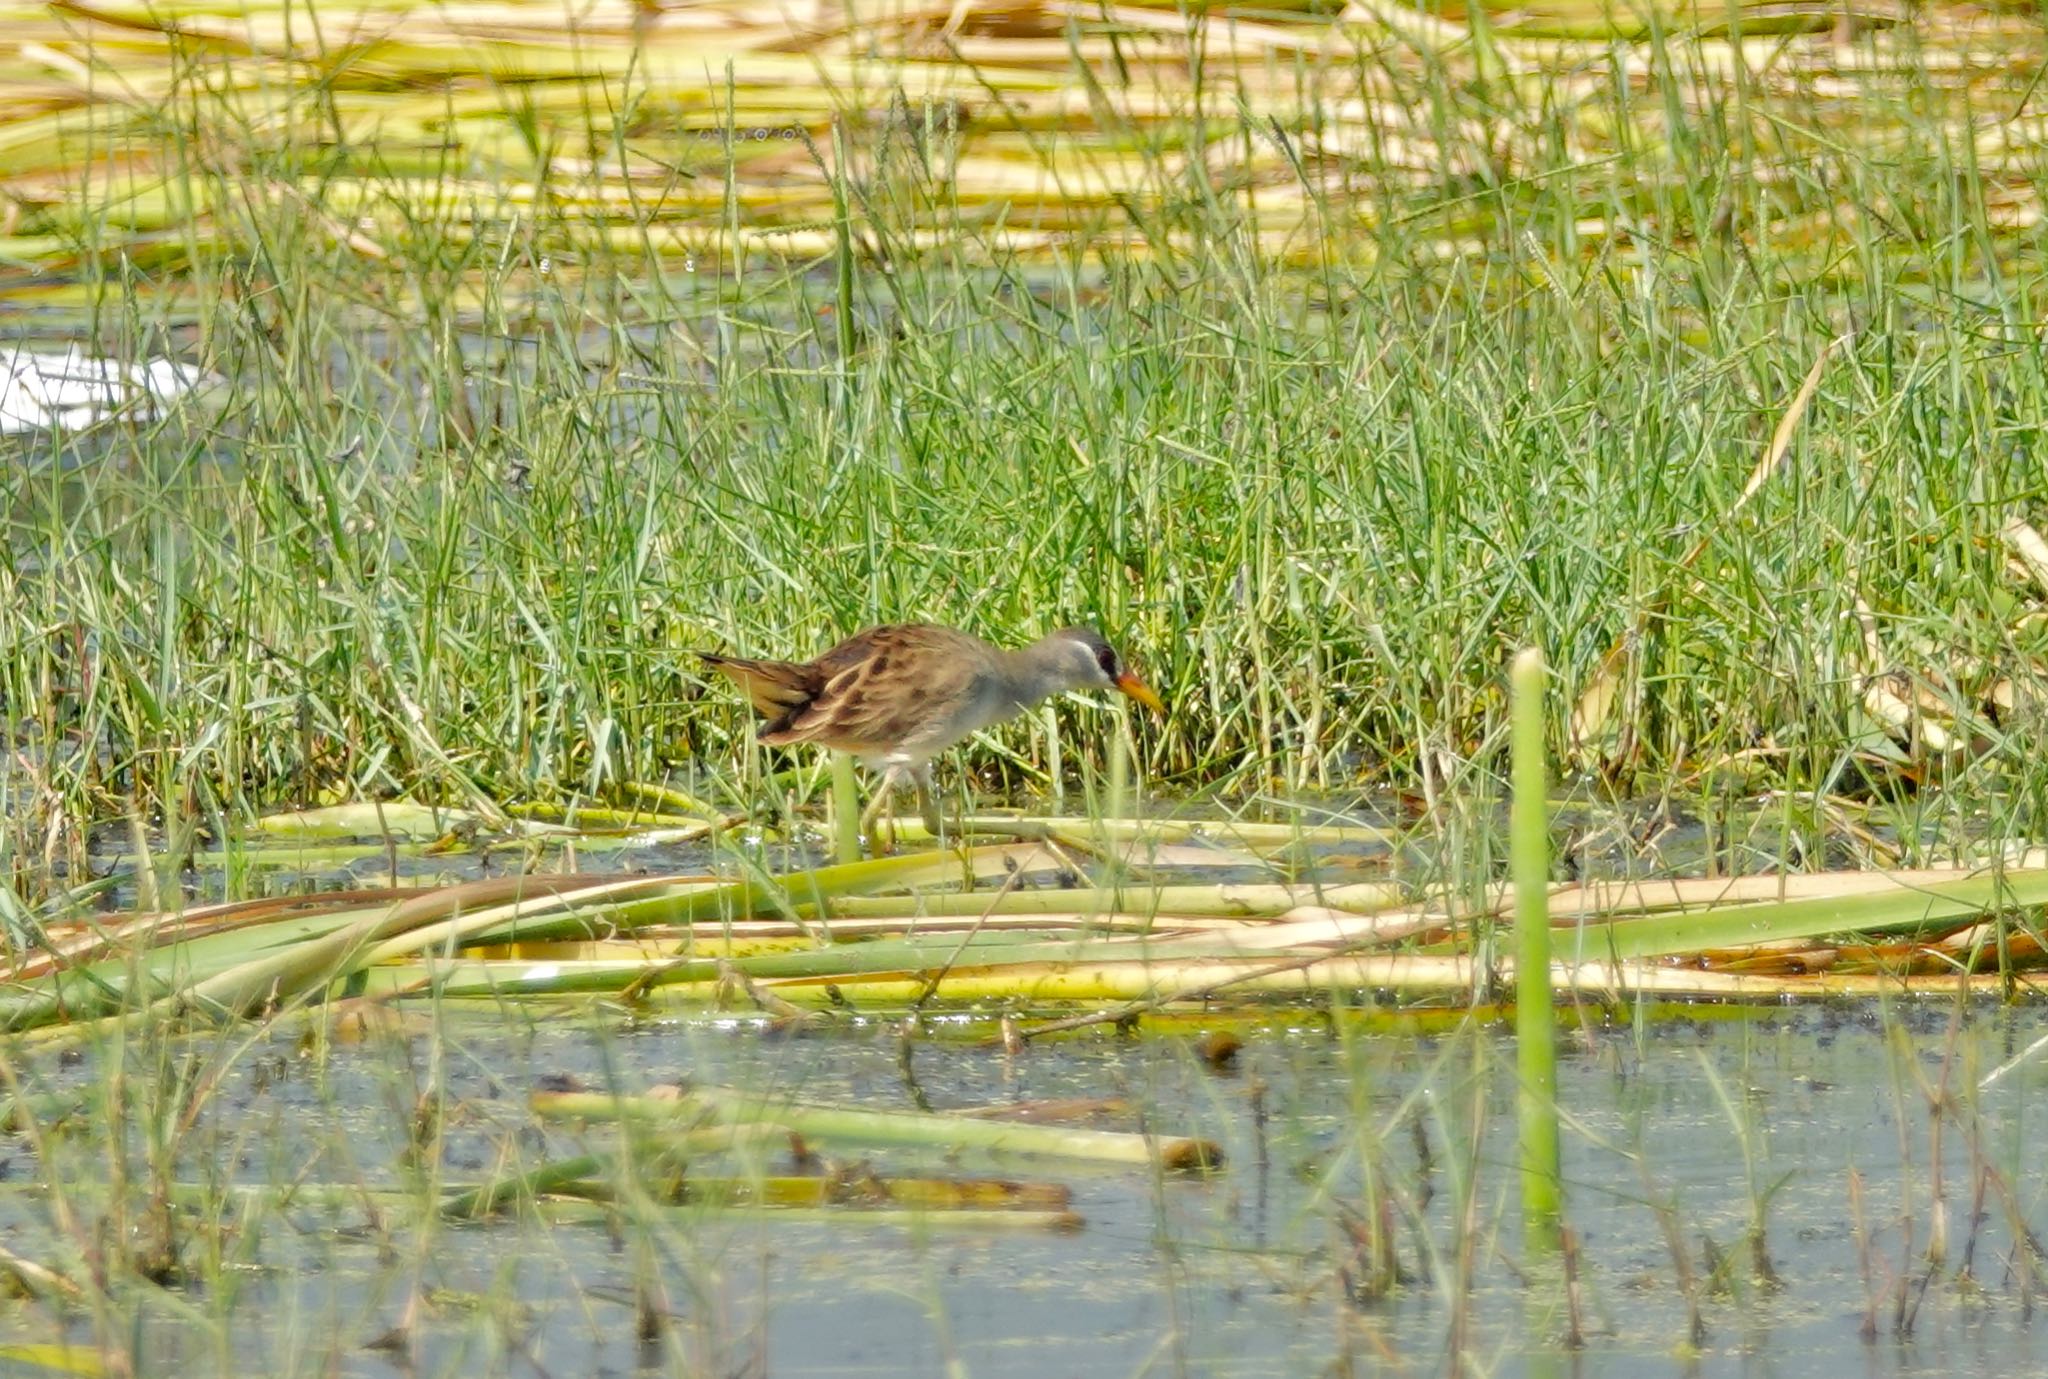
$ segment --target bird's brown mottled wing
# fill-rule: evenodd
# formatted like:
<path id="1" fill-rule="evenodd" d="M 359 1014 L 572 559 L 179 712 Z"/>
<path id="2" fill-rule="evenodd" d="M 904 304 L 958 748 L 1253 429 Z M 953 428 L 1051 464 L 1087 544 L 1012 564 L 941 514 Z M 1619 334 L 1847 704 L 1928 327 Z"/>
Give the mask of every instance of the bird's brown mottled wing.
<path id="1" fill-rule="evenodd" d="M 857 753 L 920 748 L 931 737 L 945 737 L 944 725 L 956 718 L 978 692 L 992 649 L 975 637 L 943 627 L 917 624 L 879 627 L 860 634 L 829 650 L 808 668 L 823 676 L 822 686 L 807 704 L 762 731 L 759 740 L 772 745 L 808 742 Z"/>
<path id="2" fill-rule="evenodd" d="M 810 704 L 824 687 L 824 678 L 813 665 L 729 657 L 707 653 L 699 653 L 705 664 L 725 675 L 741 688 L 757 712 L 772 720 L 782 721 Z"/>

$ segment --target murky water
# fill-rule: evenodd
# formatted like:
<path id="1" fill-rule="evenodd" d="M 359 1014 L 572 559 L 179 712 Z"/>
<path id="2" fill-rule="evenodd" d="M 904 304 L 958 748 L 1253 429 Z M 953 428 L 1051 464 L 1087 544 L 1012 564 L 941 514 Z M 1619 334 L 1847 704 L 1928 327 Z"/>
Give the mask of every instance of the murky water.
<path id="1" fill-rule="evenodd" d="M 309 1020 L 116 1050 L 11 1052 L 30 1091 L 98 1093 L 123 1082 L 130 1124 L 111 1132 L 104 1102 L 45 1136 L 0 1141 L 0 1246 L 76 1275 L 153 1239 L 152 1184 L 178 1183 L 177 1273 L 161 1286 L 117 1282 L 104 1308 L 26 1300 L 0 1310 L 0 1373 L 45 1373 L 15 1348 L 63 1341 L 134 1374 L 936 1376 L 1640 1375 L 2014 1374 L 2048 1366 L 2028 1314 L 2048 1264 L 2014 1241 L 2048 1227 L 2036 1133 L 2048 1054 L 2027 1055 L 2048 1019 L 2036 1009 L 1925 1003 L 1743 1011 L 1711 1007 L 1584 1011 L 1568 1019 L 1562 1073 L 1572 1306 L 1555 1267 L 1524 1259 L 1516 1202 L 1513 1043 L 1504 1026 L 1443 1012 L 1398 1031 L 1374 1016 L 1279 1008 L 1249 1025 L 1235 1066 L 1212 1070 L 1184 1037 L 1123 1038 L 1100 1030 L 1011 1053 L 943 1018 L 906 1045 L 895 1025 L 799 1035 L 702 1015 L 630 1019 L 607 1007 L 407 1005 L 401 1026 L 356 1044 L 311 1038 Z M 663 1207 L 574 1222 L 520 1217 L 422 1228 L 402 1201 L 306 1192 L 309 1184 L 401 1191 L 524 1170 L 611 1143 L 533 1117 L 528 1094 L 564 1082 L 630 1091 L 686 1080 L 908 1111 L 1115 1097 L 1093 1124 L 1205 1136 L 1227 1152 L 1221 1172 L 1190 1178 L 1048 1160 L 823 1147 L 823 1162 L 772 1162 L 773 1173 L 999 1176 L 1069 1188 L 1078 1231 L 925 1223 Z M 725 869 L 740 848 L 774 871 L 823 861 L 815 843 L 740 837 L 719 843 L 513 845 L 434 854 L 392 843 L 280 845 L 177 878 L 193 898 L 341 886 L 456 882 L 523 868 L 671 872 Z M 1568 807 L 1559 811 L 1558 850 L 1579 877 L 1749 871 L 1823 860 L 1834 842 L 1787 812 Z M 1305 823 L 1343 817 L 1387 831 L 1252 854 L 1215 831 L 1176 843 L 1157 880 L 1493 877 L 1497 819 L 1475 812 L 1467 839 L 1418 825 L 1392 803 L 1346 801 L 1304 809 Z M 1398 1281 L 1379 1276 L 1351 1233 L 1374 1220 L 1391 1230 Z M 1865 832 L 1882 847 L 1913 842 L 1910 820 Z M 134 902 L 112 856 L 104 904 Z"/>
<path id="2" fill-rule="evenodd" d="M 1936 803 L 1873 810 L 1855 821 L 1765 802 L 1555 801 L 1553 843 L 1562 877 L 1578 880 L 1734 875 L 1980 860 L 1996 848 L 1956 822 L 1963 814 Z M 663 828 L 650 828 L 646 839 L 614 835 L 489 838 L 441 852 L 404 839 L 248 839 L 200 847 L 173 870 L 157 852 L 160 891 L 176 886 L 190 905 L 279 893 L 382 886 L 449 884 L 522 871 L 598 870 L 634 874 L 728 872 L 742 854 L 750 865 L 779 874 L 832 861 L 823 829 L 804 830 L 786 839 L 737 830 L 716 840 L 666 841 Z M 1174 842 L 1168 855 L 1152 858 L 1139 846 L 1129 857 L 1153 881 L 1209 883 L 1315 879 L 1328 884 L 1394 878 L 1422 887 L 1505 879 L 1505 804 L 1478 808 L 1449 821 L 1389 795 L 1274 800 L 1250 816 L 1263 824 L 1354 830 L 1347 838 L 1316 837 L 1252 854 L 1232 838 L 1231 825 L 1241 814 L 1201 799 L 1150 799 L 1144 818 L 1198 826 L 1199 835 Z M 98 834 L 87 876 L 71 884 L 100 882 L 93 904 L 106 912 L 130 909 L 138 902 L 132 834 L 110 826 Z M 1045 812 L 1038 801 L 1024 812 Z"/>
<path id="3" fill-rule="evenodd" d="M 676 1211 L 610 1226 L 510 1220 L 421 1231 L 354 1206 L 226 1207 L 189 1236 L 187 1263 L 201 1282 L 123 1293 L 112 1317 L 14 1303 L 0 1319 L 0 1340 L 132 1347 L 139 1373 L 518 1375 L 1291 1376 L 1326 1374 L 1826 1375 L 2019 1374 L 2048 1365 L 2048 1344 L 2026 1318 L 2032 1265 L 2013 1251 L 2012 1213 L 2044 1226 L 2037 1139 L 2048 1058 L 2022 1064 L 1978 1096 L 1974 1084 L 2048 1028 L 2041 1012 L 1975 1008 L 1951 1045 L 1948 1008 L 1752 1012 L 1584 1024 L 1560 1081 L 1583 1347 L 1567 1352 L 1555 1280 L 1524 1283 L 1514 1205 L 1512 1041 L 1494 1027 L 1422 1036 L 1335 1032 L 1311 1011 L 1252 1033 L 1235 1069 L 1212 1072 L 1181 1039 L 1084 1038 L 1008 1054 L 941 1036 L 914 1044 L 907 1078 L 894 1030 L 776 1039 L 749 1027 L 448 1013 L 438 1045 L 424 1034 L 312 1052 L 283 1032 L 234 1053 L 210 1109 L 179 1143 L 180 1179 L 226 1183 L 395 1182 L 420 1094 L 437 1066 L 448 1094 L 443 1177 L 473 1180 L 515 1149 L 528 1165 L 584 1142 L 529 1118 L 524 1094 L 557 1076 L 634 1089 L 683 1077 L 909 1110 L 920 1092 L 937 1109 L 1077 1096 L 1129 1098 L 1132 1122 L 1217 1139 L 1230 1162 L 1203 1179 L 1031 1160 L 872 1151 L 876 1171 L 1002 1175 L 1068 1184 L 1084 1226 L 1070 1233 L 896 1227 Z M 1344 1297 L 1341 1213 L 1371 1211 L 1359 1165 L 1370 1159 L 1406 1280 L 1381 1299 Z M 47 1164 L 19 1140 L 0 1159 L 4 1180 L 23 1187 L 48 1172 L 82 1220 L 98 1211 L 109 1175 L 96 1132 L 53 1138 Z M 5 1246 L 32 1259 L 65 1257 L 48 1193 L 0 1194 Z M 1944 1083 L 1952 1106 L 1939 1141 L 1943 1202 L 1931 1206 L 1930 1088 Z M 216 1064 L 197 1050 L 130 1057 L 132 1080 Z M 96 1062 L 37 1057 L 28 1070 L 39 1087 L 87 1083 Z M 1753 1194 L 1765 1196 L 1765 1252 L 1778 1282 L 1761 1282 L 1746 1244 Z M 1705 1337 L 1692 1355 L 1672 1239 L 1691 1270 Z M 635 1279 L 655 1280 L 664 1327 L 640 1340 Z M 1921 1290 L 1932 1221 L 1946 1221 L 1946 1260 Z M 408 1354 L 371 1344 L 398 1325 L 415 1295 Z M 1915 1306 L 1910 1334 L 1895 1334 L 1895 1279 Z M 1851 1207 L 1851 1175 L 1858 1176 L 1870 1278 Z M 1878 1339 L 1858 1339 L 1871 1296 L 1878 1296 Z"/>

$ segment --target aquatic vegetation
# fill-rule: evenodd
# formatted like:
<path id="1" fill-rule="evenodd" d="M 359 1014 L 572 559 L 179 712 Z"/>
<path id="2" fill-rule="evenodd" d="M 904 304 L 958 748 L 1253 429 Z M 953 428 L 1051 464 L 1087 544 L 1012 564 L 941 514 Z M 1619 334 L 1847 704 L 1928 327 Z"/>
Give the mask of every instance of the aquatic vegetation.
<path id="1" fill-rule="evenodd" d="M 1083 1259 L 1128 1236 L 1131 1213 L 1207 1233 L 1187 1287 L 1232 1289 L 1243 1252 L 1311 1304 L 1362 1324 L 1397 1298 L 1431 1299 L 1425 1327 L 1463 1354 L 1504 1325 L 1486 1240 L 1510 1229 L 1499 1124 L 1548 1124 L 1569 1199 L 1538 1206 L 1513 1248 L 1528 1270 L 1547 1231 L 1560 1277 L 1526 1292 L 1521 1351 L 1569 1341 L 1630 1354 L 1647 1341 L 1605 1298 L 1624 1263 L 1579 1232 L 1622 1211 L 1666 1233 L 1675 1288 L 1653 1290 L 1655 1312 L 1681 1306 L 1695 1346 L 1709 1346 L 1732 1313 L 1838 1297 L 1825 1277 L 1787 1277 L 1785 1217 L 1841 1162 L 1810 1147 L 1785 1167 L 1786 1125 L 1759 1116 L 1744 1064 L 1708 1063 L 1690 1079 L 1742 1165 L 1742 1215 L 1695 1179 L 1682 1202 L 1661 1174 L 1687 1159 L 1661 1122 L 1601 1099 L 1584 1043 L 1638 1049 L 1642 1078 L 1691 1056 L 1654 1050 L 1679 998 L 1781 1004 L 1789 997 L 1933 994 L 1960 1018 L 1964 992 L 2025 989 L 2039 969 L 2048 869 L 2025 857 L 1967 868 L 1536 883 L 1547 873 L 1537 716 L 1524 713 L 1514 880 L 1389 863 L 1414 833 L 1334 815 L 1313 821 L 1038 819 L 1043 837 L 775 871 L 753 824 L 691 836 L 707 865 L 677 874 L 533 870 L 452 882 L 304 892 L 123 916 L 49 918 L 0 983 L 8 1122 L 40 1167 L 33 1196 L 0 1191 L 0 1214 L 29 1210 L 0 1266 L 40 1306 L 103 1318 L 65 1330 L 123 1355 L 118 1328 L 163 1283 L 193 1290 L 223 1319 L 218 1335 L 272 1334 L 250 1315 L 236 1261 L 308 1251 L 293 1296 L 353 1290 L 369 1256 L 385 1296 L 357 1341 L 412 1354 L 472 1325 L 503 1339 L 560 1292 L 631 1314 L 623 1329 L 656 1346 L 732 1346 L 708 1327 L 725 1268 L 758 1251 L 844 1251 L 871 1232 L 1004 1242 L 1035 1289 L 1056 1286 L 1026 1240 L 1076 1240 Z M 1887 1179 L 1910 1180 L 1909 1126 L 1969 1144 L 1964 1181 L 1981 1201 L 1964 1255 L 2031 1238 L 2010 1161 L 1961 1087 L 1974 1078 L 2003 1125 L 2025 1105 L 2026 1051 L 1984 1076 L 1957 1058 L 1923 1087 L 1908 1028 L 1890 1024 L 1900 1151 Z M 1919 1239 L 1949 1230 L 1951 1168 L 1934 1163 L 1935 1200 L 1855 1230 L 1870 1314 L 1911 1333 L 1932 1280 L 1968 1273 Z M 1510 935 L 1542 923 L 1560 1024 L 1543 1095 L 1531 1100 L 1526 1060 L 1492 1053 L 1501 994 L 1531 988 Z M 671 839 L 685 816 L 656 809 L 504 824 L 529 865 L 636 857 L 635 838 Z M 386 847 L 416 862 L 474 865 L 494 844 L 479 822 L 451 835 L 449 810 L 385 805 Z M 559 1263 L 556 1285 L 508 1272 L 455 1311 L 437 1288 L 476 1231 Z M 270 818 L 260 848 L 330 850 L 381 812 L 371 807 Z M 1252 1189 L 1290 1202 L 1271 1242 L 1254 1248 L 1200 1202 Z M 1171 1086 L 1134 1096 L 1124 1086 L 1133 1060 L 1167 1058 Z M 598 1239 L 626 1251 L 616 1286 L 589 1259 Z M 1030 1097 L 1021 1087 L 1079 1059 L 1075 1080 Z M 846 1066 L 888 1069 L 882 1098 Z M 1166 1334 L 1202 1345 L 1208 1324 L 1194 1318 Z"/>
<path id="2" fill-rule="evenodd" d="M 136 816 L 173 859 L 280 806 L 414 797 L 494 817 L 516 802 L 629 809 L 631 782 L 661 782 L 733 814 L 822 795 L 826 777 L 751 749 L 743 708 L 707 694 L 690 647 L 796 654 L 883 618 L 936 617 L 1007 643 L 1085 616 L 1158 675 L 1175 712 L 1125 737 L 1064 702 L 974 744 L 981 793 L 1050 795 L 1062 810 L 1101 813 L 1115 771 L 1129 790 L 1502 792 L 1505 659 L 1532 642 L 1554 666 L 1552 755 L 1584 794 L 1785 795 L 1788 812 L 1906 803 L 1943 828 L 2038 836 L 2042 603 L 2048 584 L 2028 441 L 2044 372 L 2022 303 L 2036 291 L 2040 131 L 2025 110 L 2043 43 L 2031 17 L 1944 5 L 1883 17 L 1789 6 L 1605 15 L 1305 6 L 1196 24 L 1146 5 L 820 10 L 811 20 L 707 6 L 349 10 L 32 4 L 0 40 L 1 291 L 20 336 L 83 337 L 95 358 L 177 360 L 233 384 L 170 415 L 9 440 L 0 472 L 0 810 L 12 879 L 35 899 L 55 866 L 84 877 L 92 828 Z"/>
<path id="3" fill-rule="evenodd" d="M 2014 989 L 2045 957 L 2031 913 L 2048 902 L 2048 866 L 2014 865 L 1540 886 L 1531 909 L 1527 856 L 1514 884 L 1418 892 L 1397 882 L 1284 880 L 1285 852 L 1302 839 L 1282 828 L 1123 827 L 1114 844 L 1076 819 L 1042 821 L 1045 839 L 927 850 L 773 875 L 747 864 L 738 875 L 533 872 L 433 887 L 399 886 L 247 900 L 108 919 L 44 921 L 37 946 L 11 962 L 0 990 L 0 1018 L 17 1030 L 106 1018 L 210 1022 L 298 1007 L 343 991 L 390 999 L 569 1000 L 752 1007 L 786 1018 L 881 1016 L 961 1007 L 1023 1018 L 1080 1002 L 1115 1003 L 1118 1020 L 1181 1003 L 1317 995 L 1335 988 L 1462 1003 L 1515 980 L 1516 951 L 1493 935 L 1517 915 L 1554 988 L 1619 1005 L 1656 995 L 1765 999 L 1859 993 Z M 1203 872 L 1272 880 L 1202 885 Z M 1316 830 L 1327 844 L 1346 836 L 1340 823 Z M 303 834 L 317 825 L 277 822 L 272 831 Z"/>
<path id="4" fill-rule="evenodd" d="M 1424 1355 L 1459 1373 L 1585 1349 L 1623 1365 L 1749 1363 L 1765 1334 L 1828 1357 L 1882 1335 L 2024 1371 L 2040 1266 L 2031 1119 L 2041 1060 L 2027 1005 L 2044 964 L 2048 543 L 2039 533 L 2041 25 L 2033 14 L 1948 5 L 1211 7 L 1016 2 L 931 6 L 126 4 L 24 4 L 0 33 L 0 302 L 14 353 L 89 360 L 93 378 L 210 380 L 101 420 L 39 406 L 0 443 L 0 1076 L 9 1135 L 0 1145 L 0 1364 L 58 1372 L 501 1372 L 841 1370 L 854 1351 L 944 1373 L 1341 1372 Z M 866 624 L 914 617 L 956 622 L 1001 644 L 1086 621 L 1155 673 L 1172 713 L 1156 724 L 1062 698 L 970 742 L 941 778 L 958 800 L 1032 800 L 1007 839 L 963 846 L 896 819 L 901 855 L 862 860 L 850 771 L 761 750 L 733 696 L 709 695 L 693 647 L 802 655 Z"/>

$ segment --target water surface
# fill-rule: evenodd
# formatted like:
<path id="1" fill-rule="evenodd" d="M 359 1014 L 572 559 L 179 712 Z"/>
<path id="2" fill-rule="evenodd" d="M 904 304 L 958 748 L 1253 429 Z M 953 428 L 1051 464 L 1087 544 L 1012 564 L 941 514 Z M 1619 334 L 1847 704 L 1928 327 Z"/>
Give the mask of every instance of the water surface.
<path id="1" fill-rule="evenodd" d="M 1128 1098 L 1133 1112 L 1106 1120 L 1213 1137 L 1230 1157 L 1221 1173 L 1187 1178 L 1038 1160 L 833 1151 L 808 1170 L 988 1173 L 1069 1184 L 1083 1226 L 1069 1233 L 895 1227 L 681 1211 L 611 1226 L 510 1220 L 421 1231 L 352 1206 L 228 1206 L 191 1247 L 207 1280 L 126 1294 L 106 1319 L 21 1304 L 0 1325 L 20 1341 L 137 1344 L 138 1372 L 314 1374 L 675 1374 L 1016 1376 L 1482 1374 L 1910 1375 L 2034 1373 L 2044 1362 L 1996 1179 L 2039 1228 L 2042 1175 L 2031 1151 L 2048 1059 L 2023 1063 L 1977 1097 L 1973 1083 L 2048 1028 L 2039 1011 L 1972 1008 L 1951 1043 L 1949 1008 L 1684 1012 L 1576 1025 L 1562 1074 L 1570 1225 L 1578 1237 L 1583 1346 L 1568 1352 L 1553 1282 L 1524 1283 L 1514 1209 L 1512 1043 L 1500 1028 L 1471 1025 L 1422 1036 L 1284 1011 L 1251 1032 L 1236 1068 L 1211 1071 L 1183 1039 L 1089 1036 L 1009 1054 L 935 1029 L 904 1060 L 896 1031 L 872 1026 L 825 1037 L 766 1036 L 757 1023 L 445 1012 L 439 1046 L 425 1034 L 314 1050 L 283 1029 L 235 1055 L 220 1093 L 178 1152 L 184 1181 L 403 1183 L 408 1130 L 437 1065 L 445 1082 L 444 1179 L 473 1179 L 515 1150 L 528 1163 L 583 1146 L 577 1133 L 532 1122 L 524 1095 L 561 1079 L 634 1089 L 687 1078 L 909 1110 L 920 1096 L 939 1109 L 1077 1096 Z M 50 1171 L 77 1212 L 104 1199 L 107 1175 L 97 1133 L 53 1138 L 47 1164 L 17 1140 L 5 1155 L 4 1243 L 32 1259 L 63 1256 L 47 1194 L 27 1186 Z M 1390 1200 L 1404 1282 L 1383 1297 L 1345 1297 L 1340 1212 L 1370 1212 L 1360 1163 Z M 1874 1291 L 1911 1269 L 1919 1299 L 1911 1334 L 1896 1335 L 1887 1301 L 1873 1343 L 1858 1338 L 1869 1292 L 1849 1201 L 1858 1174 Z M 1940 1142 L 1947 1264 L 1918 1292 L 1932 1220 L 1929 1097 L 1947 1054 L 1953 1109 Z M 1670 1242 L 1653 1202 L 1664 1208 L 1693 1273 L 1705 1338 L 1693 1354 Z M 54 1088 L 95 1078 L 100 1056 L 32 1061 L 31 1081 Z M 1777 1284 L 1759 1281 L 1747 1245 L 1753 1186 L 1767 1195 L 1765 1250 Z M 653 1280 L 668 1322 L 657 1338 L 637 1337 L 636 1279 Z M 371 1343 L 393 1330 L 416 1292 L 408 1356 Z M 1981 1234 L 1971 1241 L 1971 1191 L 1987 1182 Z"/>

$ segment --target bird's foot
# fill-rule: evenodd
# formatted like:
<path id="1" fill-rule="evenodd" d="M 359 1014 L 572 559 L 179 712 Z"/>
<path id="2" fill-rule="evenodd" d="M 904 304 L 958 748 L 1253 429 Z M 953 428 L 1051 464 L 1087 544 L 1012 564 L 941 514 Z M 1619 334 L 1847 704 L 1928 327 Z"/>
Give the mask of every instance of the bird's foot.
<path id="1" fill-rule="evenodd" d="M 946 830 L 935 792 L 928 783 L 921 783 L 918 791 L 921 821 L 935 843 L 943 844 L 950 835 L 957 835 L 957 830 Z"/>
<path id="2" fill-rule="evenodd" d="M 865 842 L 870 856 L 882 856 L 895 851 L 899 841 L 892 812 L 887 807 L 893 798 L 886 776 L 884 783 L 858 821 L 857 831 Z"/>

